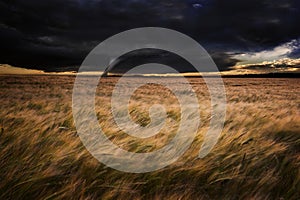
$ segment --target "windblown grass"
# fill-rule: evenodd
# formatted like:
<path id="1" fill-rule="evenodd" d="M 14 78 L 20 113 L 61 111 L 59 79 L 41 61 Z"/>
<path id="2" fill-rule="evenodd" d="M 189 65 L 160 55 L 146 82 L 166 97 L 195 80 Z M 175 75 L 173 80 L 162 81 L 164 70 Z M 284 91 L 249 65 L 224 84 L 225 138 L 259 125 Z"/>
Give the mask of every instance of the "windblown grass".
<path id="1" fill-rule="evenodd" d="M 158 171 L 142 174 L 123 173 L 107 167 L 93 158 L 85 148 L 77 135 L 73 122 L 71 106 L 74 76 L 1 76 L 0 81 L 0 127 L 0 199 L 141 199 L 300 199 L 300 85 L 298 79 L 225 79 L 228 104 L 225 126 L 219 141 L 210 154 L 201 160 L 197 156 L 210 120 L 209 97 L 205 84 L 201 79 L 189 79 L 197 93 L 199 99 L 201 116 L 201 125 L 196 138 L 189 150 L 175 163 Z M 110 112 L 110 95 L 117 78 L 105 78 L 97 92 L 96 111 L 100 123 L 110 139 L 124 149 L 135 152 L 148 152 L 163 147 L 174 135 L 180 119 L 180 111 L 177 100 L 171 92 L 158 85 L 147 85 L 136 91 L 129 105 L 133 120 L 145 127 L 150 121 L 147 110 L 152 103 L 161 103 L 166 105 L 168 119 L 166 125 L 159 134 L 146 140 L 136 139 L 127 135 L 116 127 Z M 184 90 L 184 86 L 177 83 L 175 79 L 167 78 L 172 81 Z"/>

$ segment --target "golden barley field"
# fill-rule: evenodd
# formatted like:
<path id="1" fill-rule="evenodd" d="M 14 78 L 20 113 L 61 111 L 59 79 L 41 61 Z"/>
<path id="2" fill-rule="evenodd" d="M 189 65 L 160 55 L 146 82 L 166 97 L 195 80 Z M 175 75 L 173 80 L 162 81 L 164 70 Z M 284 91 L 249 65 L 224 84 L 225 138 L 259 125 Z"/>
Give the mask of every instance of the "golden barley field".
<path id="1" fill-rule="evenodd" d="M 125 173 L 110 168 L 99 162 L 87 151 L 78 136 L 72 116 L 72 93 L 75 76 L 57 75 L 2 75 L 0 79 L 0 195 L 0 199 L 195 199 L 300 199 L 300 79 L 268 78 L 224 78 L 227 98 L 227 108 L 225 125 L 217 144 L 207 156 L 201 159 L 197 157 L 211 118 L 210 109 L 210 98 L 204 81 L 200 78 L 188 78 L 199 100 L 201 123 L 195 139 L 190 147 L 178 161 L 162 169 L 146 173 Z M 100 124 L 110 140 L 125 150 L 138 153 L 149 152 L 162 147 L 169 142 L 176 132 L 180 118 L 180 106 L 171 91 L 157 84 L 148 84 L 138 89 L 131 98 L 129 105 L 129 112 L 133 121 L 145 127 L 150 122 L 148 111 L 150 104 L 159 103 L 166 107 L 167 119 L 165 125 L 156 136 L 145 139 L 138 139 L 128 135 L 115 124 L 111 111 L 110 99 L 112 90 L 118 79 L 117 77 L 108 77 L 102 79 L 96 92 L 96 112 Z M 184 92 L 185 87 L 174 78 L 163 78 L 171 82 Z M 137 81 L 143 81 L 143 78 L 131 77 Z"/>

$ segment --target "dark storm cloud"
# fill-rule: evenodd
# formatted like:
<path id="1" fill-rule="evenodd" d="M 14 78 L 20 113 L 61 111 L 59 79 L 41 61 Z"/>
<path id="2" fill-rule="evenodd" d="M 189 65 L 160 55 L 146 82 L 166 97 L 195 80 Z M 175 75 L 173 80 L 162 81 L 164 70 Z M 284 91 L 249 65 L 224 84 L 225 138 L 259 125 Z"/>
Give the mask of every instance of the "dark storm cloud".
<path id="1" fill-rule="evenodd" d="M 192 37 L 198 41 L 210 52 L 220 69 L 225 70 L 237 62 L 229 52 L 249 52 L 262 51 L 300 37 L 300 28 L 297 24 L 300 20 L 300 3 L 296 0 L 283 0 L 279 1 L 265 0 L 161 0 L 70 0 L 63 1 L 58 0 L 8 0 L 0 2 L 0 21 L 1 63 L 8 63 L 14 65 L 47 70 L 70 69 L 70 67 L 80 65 L 84 58 L 92 48 L 105 39 L 114 34 L 133 28 L 148 26 L 156 26 L 170 28 L 180 31 Z M 290 55 L 299 55 L 296 51 Z"/>

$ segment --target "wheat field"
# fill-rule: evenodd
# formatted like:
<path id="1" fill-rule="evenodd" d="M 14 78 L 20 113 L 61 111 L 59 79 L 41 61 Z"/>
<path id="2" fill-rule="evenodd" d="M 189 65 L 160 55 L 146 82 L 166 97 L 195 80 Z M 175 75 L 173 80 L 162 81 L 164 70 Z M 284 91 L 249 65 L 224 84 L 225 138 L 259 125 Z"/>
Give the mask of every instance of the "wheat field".
<path id="1" fill-rule="evenodd" d="M 199 100 L 201 123 L 195 139 L 190 147 L 178 161 L 162 169 L 147 173 L 125 173 L 110 168 L 99 162 L 87 151 L 78 136 L 72 116 L 72 93 L 75 76 L 35 75 L 4 76 L 0 76 L 0 127 L 0 199 L 300 199 L 300 88 L 299 79 L 261 78 L 224 78 L 227 98 L 227 109 L 225 125 L 218 143 L 208 155 L 201 159 L 197 157 L 211 118 L 209 91 L 201 78 L 188 78 Z M 144 127 L 151 122 L 147 111 L 152 104 L 159 103 L 165 106 L 167 115 L 166 124 L 157 135 L 146 139 L 133 138 L 118 128 L 112 116 L 110 101 L 112 90 L 118 79 L 117 77 L 108 77 L 101 80 L 96 93 L 96 113 L 100 124 L 110 140 L 125 150 L 137 153 L 148 152 L 161 148 L 173 138 L 180 121 L 180 105 L 171 91 L 159 85 L 149 84 L 138 89 L 131 98 L 129 105 L 129 113 L 134 121 Z M 170 81 L 184 92 L 185 86 L 180 84 L 175 78 L 164 78 Z M 138 81 L 144 81 L 140 78 L 134 77 Z"/>

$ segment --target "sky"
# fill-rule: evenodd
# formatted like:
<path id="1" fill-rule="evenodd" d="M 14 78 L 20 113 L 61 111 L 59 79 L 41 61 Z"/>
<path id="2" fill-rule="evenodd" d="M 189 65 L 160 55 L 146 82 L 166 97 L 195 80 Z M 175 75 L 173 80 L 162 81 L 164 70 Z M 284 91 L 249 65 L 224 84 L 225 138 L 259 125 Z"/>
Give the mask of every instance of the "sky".
<path id="1" fill-rule="evenodd" d="M 294 0 L 63 0 L 0 0 L 0 40 L 1 46 L 0 63 L 21 67 L 51 71 L 61 71 L 76 70 L 90 51 L 98 44 L 109 37 L 122 31 L 142 27 L 162 27 L 177 30 L 191 37 L 201 44 L 210 54 L 221 71 L 231 70 L 233 66 L 253 64 L 287 58 L 294 59 L 300 58 L 300 0 Z M 177 63 L 178 58 L 166 52 L 162 54 L 155 51 L 140 51 L 132 54 L 142 56 L 135 61 L 129 59 L 128 63 L 140 64 L 141 62 L 154 61 L 169 63 Z M 192 70 L 188 64 L 183 64 L 177 67 L 184 72 Z M 124 56 L 125 60 L 117 67 L 121 68 L 130 56 Z"/>

